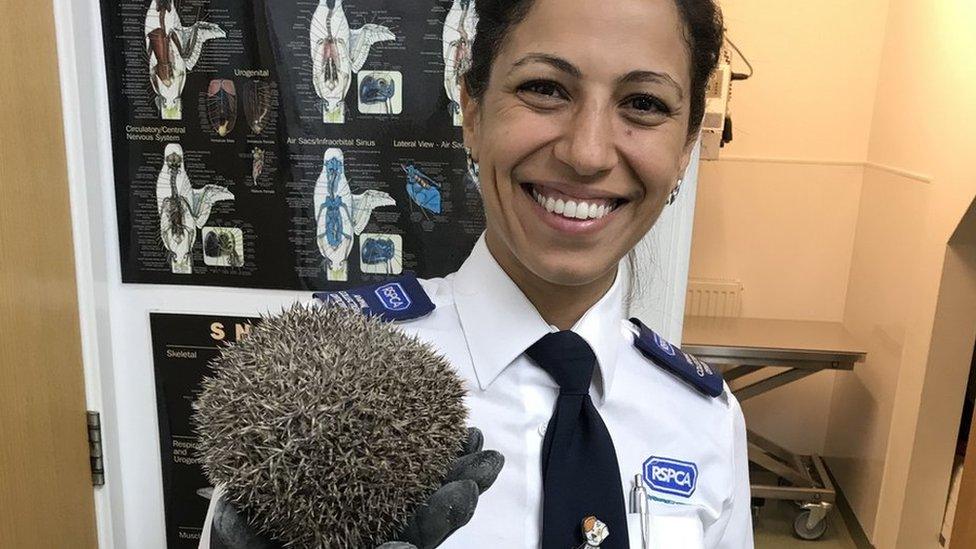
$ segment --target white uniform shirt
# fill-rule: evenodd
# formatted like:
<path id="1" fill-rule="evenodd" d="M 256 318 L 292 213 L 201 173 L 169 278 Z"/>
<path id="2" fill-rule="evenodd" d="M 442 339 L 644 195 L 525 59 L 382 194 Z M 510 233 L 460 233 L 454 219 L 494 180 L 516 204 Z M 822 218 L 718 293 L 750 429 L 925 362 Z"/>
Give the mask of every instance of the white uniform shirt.
<path id="1" fill-rule="evenodd" d="M 753 543 L 745 427 L 740 406 L 728 390 L 717 398 L 705 396 L 641 354 L 634 346 L 632 324 L 624 318 L 624 282 L 619 275 L 613 286 L 572 328 L 590 344 L 598 360 L 590 395 L 613 439 L 626 503 L 636 475 L 642 475 L 650 502 L 649 549 L 752 549 Z M 506 463 L 493 486 L 481 495 L 473 519 L 443 542 L 441 549 L 512 548 L 538 549 L 541 532 L 542 503 L 541 446 L 560 389 L 550 376 L 523 355 L 524 350 L 553 330 L 491 256 L 482 237 L 458 272 L 443 278 L 420 281 L 436 309 L 422 318 L 398 323 L 403 330 L 432 343 L 455 367 L 468 388 L 469 423 L 483 430 L 486 448 L 501 451 Z M 677 479 L 693 490 L 689 496 L 659 491 L 662 483 L 644 477 L 644 464 L 652 457 L 692 464 L 697 471 L 692 487 L 687 476 Z M 630 548 L 641 549 L 641 533 L 637 515 L 631 515 L 629 525 Z M 201 549 L 208 549 L 212 505 L 201 537 Z"/>

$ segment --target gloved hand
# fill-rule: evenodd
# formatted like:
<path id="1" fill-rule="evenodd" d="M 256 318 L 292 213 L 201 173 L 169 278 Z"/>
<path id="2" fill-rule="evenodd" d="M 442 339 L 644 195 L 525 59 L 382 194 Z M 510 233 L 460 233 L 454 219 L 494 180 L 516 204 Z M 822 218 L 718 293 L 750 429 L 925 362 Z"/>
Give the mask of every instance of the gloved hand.
<path id="1" fill-rule="evenodd" d="M 473 515 L 479 496 L 492 485 L 504 464 L 504 455 L 494 450 L 482 450 L 483 436 L 478 428 L 468 428 L 468 437 L 460 456 L 447 475 L 442 486 L 417 511 L 395 541 L 384 543 L 376 549 L 434 549 L 456 530 L 468 523 Z"/>
<path id="2" fill-rule="evenodd" d="M 442 486 L 419 508 L 403 530 L 396 536 L 397 540 L 382 544 L 376 549 L 434 549 L 459 528 L 465 525 L 472 517 L 476 507 L 479 495 L 491 486 L 504 465 L 504 455 L 494 450 L 482 450 L 483 436 L 478 428 L 469 428 L 467 440 L 459 457 L 448 473 Z M 216 504 L 212 526 L 210 549 L 280 549 L 280 545 L 252 531 L 231 504 L 221 497 Z"/>
<path id="3" fill-rule="evenodd" d="M 280 544 L 269 540 L 249 527 L 246 520 L 239 514 L 234 506 L 221 495 L 215 505 L 210 534 L 210 549 L 282 549 Z M 215 490 L 214 495 L 218 495 Z"/>

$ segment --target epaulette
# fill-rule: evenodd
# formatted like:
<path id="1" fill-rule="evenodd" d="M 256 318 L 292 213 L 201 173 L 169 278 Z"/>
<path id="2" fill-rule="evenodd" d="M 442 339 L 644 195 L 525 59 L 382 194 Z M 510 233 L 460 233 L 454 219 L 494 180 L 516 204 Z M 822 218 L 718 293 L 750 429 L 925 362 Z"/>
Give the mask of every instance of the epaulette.
<path id="1" fill-rule="evenodd" d="M 685 353 L 679 348 L 671 344 L 645 325 L 637 318 L 630 319 L 639 332 L 634 336 L 634 345 L 642 354 L 703 394 L 713 397 L 721 396 L 724 391 L 723 378 L 708 365 L 692 355 Z"/>
<path id="2" fill-rule="evenodd" d="M 348 290 L 315 292 L 313 296 L 324 303 L 357 310 L 368 316 L 381 318 L 386 321 L 400 321 L 416 319 L 429 314 L 435 307 L 413 273 L 408 272 L 399 277 L 377 284 L 364 286 Z"/>

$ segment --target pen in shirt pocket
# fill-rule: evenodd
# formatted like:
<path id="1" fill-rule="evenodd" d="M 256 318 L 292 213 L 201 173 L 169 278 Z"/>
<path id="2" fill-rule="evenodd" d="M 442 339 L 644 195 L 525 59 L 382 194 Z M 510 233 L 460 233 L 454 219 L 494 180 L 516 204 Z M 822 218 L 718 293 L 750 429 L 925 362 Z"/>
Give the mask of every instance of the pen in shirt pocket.
<path id="1" fill-rule="evenodd" d="M 648 510 L 647 493 L 643 485 L 642 476 L 638 473 L 634 478 L 633 488 L 631 489 L 628 514 L 638 514 L 640 523 L 641 533 L 641 549 L 650 549 L 649 541 L 648 522 L 649 515 Z"/>

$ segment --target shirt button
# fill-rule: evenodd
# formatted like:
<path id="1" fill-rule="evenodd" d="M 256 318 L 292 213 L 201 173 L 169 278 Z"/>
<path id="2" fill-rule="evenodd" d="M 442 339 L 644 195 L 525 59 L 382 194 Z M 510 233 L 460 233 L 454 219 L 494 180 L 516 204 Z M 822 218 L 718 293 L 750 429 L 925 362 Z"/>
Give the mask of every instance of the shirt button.
<path id="1" fill-rule="evenodd" d="M 538 427 L 538 431 L 539 435 L 544 437 L 546 433 L 547 427 L 547 423 L 540 423 Z"/>

